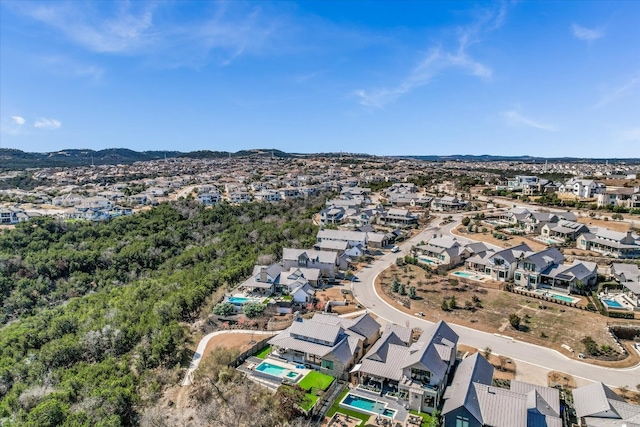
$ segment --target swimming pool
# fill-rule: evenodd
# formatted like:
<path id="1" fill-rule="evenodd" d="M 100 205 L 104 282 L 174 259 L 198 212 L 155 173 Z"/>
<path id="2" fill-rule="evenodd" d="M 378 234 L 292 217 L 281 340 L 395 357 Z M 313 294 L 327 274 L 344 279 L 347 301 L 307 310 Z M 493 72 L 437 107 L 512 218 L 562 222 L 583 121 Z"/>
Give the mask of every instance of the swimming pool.
<path id="1" fill-rule="evenodd" d="M 428 264 L 434 263 L 436 262 L 428 258 L 424 257 L 418 257 L 418 258 L 420 261 Z"/>
<path id="2" fill-rule="evenodd" d="M 610 308 L 623 308 L 623 305 L 616 301 L 612 299 L 601 299 L 601 302 Z"/>
<path id="3" fill-rule="evenodd" d="M 348 393 L 340 403 L 339 406 L 354 410 L 361 412 L 388 417 L 394 419 L 397 410 L 387 408 L 387 403 L 377 401 L 349 393 Z"/>
<path id="4" fill-rule="evenodd" d="M 286 368 L 268 363 L 269 362 L 263 362 L 255 368 L 255 370 L 274 376 L 280 377 L 284 377 L 286 371 L 288 371 Z"/>
<path id="5" fill-rule="evenodd" d="M 240 296 L 233 296 L 229 298 L 227 302 L 228 302 L 235 305 L 242 305 L 249 302 L 260 302 L 260 300 L 255 298 L 244 297 Z"/>
<path id="6" fill-rule="evenodd" d="M 294 381 L 300 377 L 300 373 L 286 368 L 266 362 L 263 362 L 255 368 L 255 371 L 258 371 L 268 375 L 276 377 L 282 379 L 286 379 Z"/>
<path id="7" fill-rule="evenodd" d="M 574 304 L 580 301 L 580 299 L 546 290 L 540 290 L 540 289 L 535 291 L 536 293 L 558 300 L 568 302 Z"/>
<path id="8" fill-rule="evenodd" d="M 462 271 L 457 271 L 451 274 L 453 274 L 453 275 L 466 278 L 471 278 L 475 277 L 475 274 Z"/>

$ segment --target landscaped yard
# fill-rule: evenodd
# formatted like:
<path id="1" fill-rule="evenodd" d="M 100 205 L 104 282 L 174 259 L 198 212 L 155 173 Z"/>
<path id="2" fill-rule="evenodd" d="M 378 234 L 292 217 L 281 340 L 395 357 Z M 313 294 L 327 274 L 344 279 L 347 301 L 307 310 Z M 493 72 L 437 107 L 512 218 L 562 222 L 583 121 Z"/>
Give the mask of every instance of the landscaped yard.
<path id="1" fill-rule="evenodd" d="M 617 345 L 607 331 L 607 322 L 612 320 L 598 314 L 500 290 L 496 282 L 464 284 L 463 281 L 426 272 L 420 267 L 409 265 L 401 267 L 394 265 L 381 274 L 376 282 L 380 295 L 387 301 L 404 312 L 414 315 L 421 312 L 427 320 L 436 321 L 441 320 L 492 333 L 499 333 L 511 336 L 517 339 L 556 349 L 569 357 L 577 357 L 578 353 L 585 352 L 585 346 L 581 341 L 588 335 L 600 346 L 605 345 L 617 349 Z M 409 300 L 408 295 L 402 296 L 391 291 L 391 284 L 395 276 L 408 292 L 409 286 L 416 286 L 417 299 Z M 598 362 L 610 366 L 620 367 L 633 365 L 640 360 L 637 353 L 631 353 L 630 357 L 620 362 Z M 510 324 L 509 317 L 513 314 L 517 315 L 521 321 L 518 330 Z M 562 347 L 563 343 L 575 350 L 573 354 Z M 455 308 L 449 309 L 451 298 L 455 298 Z M 398 304 L 399 300 L 407 302 L 409 307 Z M 447 311 L 442 309 L 443 300 L 447 302 Z"/>
<path id="2" fill-rule="evenodd" d="M 369 420 L 370 416 L 359 412 L 339 407 L 339 404 L 345 396 L 349 391 L 349 388 L 346 388 L 338 397 L 325 416 L 329 419 L 337 412 L 347 415 L 352 418 L 358 419 L 362 421 L 358 426 L 364 426 L 367 421 Z"/>
<path id="3" fill-rule="evenodd" d="M 410 410 L 410 414 L 421 417 L 422 419 L 421 427 L 431 427 L 438 426 L 437 421 L 437 419 L 435 419 L 428 414 L 424 413 L 419 413 L 418 411 L 414 410 Z"/>
<path id="4" fill-rule="evenodd" d="M 315 388 L 324 391 L 329 387 L 334 380 L 334 378 L 316 371 L 311 371 L 297 384 L 306 391 L 310 391 Z"/>
<path id="5" fill-rule="evenodd" d="M 306 393 L 305 395 L 305 399 L 301 405 L 300 405 L 305 411 L 309 411 L 315 404 L 319 398 L 317 395 L 310 393 Z"/>
<path id="6" fill-rule="evenodd" d="M 267 346 L 261 350 L 257 353 L 256 352 L 255 357 L 262 359 L 265 359 L 271 352 L 271 346 Z"/>

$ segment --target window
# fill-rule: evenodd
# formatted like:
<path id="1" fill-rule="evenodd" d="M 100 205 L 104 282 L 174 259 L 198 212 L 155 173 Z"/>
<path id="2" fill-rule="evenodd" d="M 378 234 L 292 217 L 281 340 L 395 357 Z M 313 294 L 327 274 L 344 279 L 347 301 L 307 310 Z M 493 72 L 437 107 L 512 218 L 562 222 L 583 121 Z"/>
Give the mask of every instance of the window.
<path id="1" fill-rule="evenodd" d="M 427 407 L 435 407 L 435 397 L 430 395 L 428 395 L 424 397 L 424 401 L 423 405 Z"/>
<path id="2" fill-rule="evenodd" d="M 469 427 L 469 419 L 465 417 L 459 416 L 456 417 L 456 422 L 455 427 Z"/>
<path id="3" fill-rule="evenodd" d="M 333 361 L 326 360 L 322 360 L 322 367 L 331 370 L 333 370 L 334 365 Z"/>
<path id="4" fill-rule="evenodd" d="M 521 274 L 519 273 L 515 273 L 515 280 L 517 281 L 521 280 Z"/>
<path id="5" fill-rule="evenodd" d="M 311 354 L 307 354 L 307 356 L 306 358 L 308 362 L 318 365 L 321 363 L 321 357 Z"/>
<path id="6" fill-rule="evenodd" d="M 411 371 L 411 377 L 412 379 L 421 381 L 425 382 L 429 382 L 430 380 L 430 372 L 424 370 L 412 368 Z"/>

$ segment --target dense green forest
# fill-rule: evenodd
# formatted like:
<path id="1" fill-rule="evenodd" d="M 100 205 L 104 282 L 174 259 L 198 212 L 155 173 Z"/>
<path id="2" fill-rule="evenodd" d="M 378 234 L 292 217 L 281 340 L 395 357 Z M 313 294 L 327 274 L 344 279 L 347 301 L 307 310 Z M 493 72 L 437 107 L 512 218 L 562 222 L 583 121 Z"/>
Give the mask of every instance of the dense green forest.
<path id="1" fill-rule="evenodd" d="M 186 323 L 196 319 L 208 297 L 219 287 L 235 285 L 249 274 L 259 254 L 280 255 L 283 246 L 308 247 L 313 244 L 316 230 L 309 219 L 320 207 L 323 199 L 273 204 L 221 205 L 206 209 L 193 202 L 163 204 L 149 211 L 103 223 L 70 222 L 41 218 L 21 224 L 0 234 L 0 321 L 5 324 L 0 331 L 0 424 L 39 426 L 110 426 L 138 424 L 145 397 L 140 393 L 141 384 L 145 384 L 145 393 L 158 386 L 153 368 L 174 368 L 185 357 Z"/>

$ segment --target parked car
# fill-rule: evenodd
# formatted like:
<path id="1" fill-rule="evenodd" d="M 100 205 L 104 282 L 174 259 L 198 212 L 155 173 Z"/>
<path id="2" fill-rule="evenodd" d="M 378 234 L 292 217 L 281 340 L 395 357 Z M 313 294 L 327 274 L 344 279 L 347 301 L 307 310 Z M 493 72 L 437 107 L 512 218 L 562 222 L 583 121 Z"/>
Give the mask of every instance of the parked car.
<path id="1" fill-rule="evenodd" d="M 398 246 L 394 246 L 391 250 L 391 252 L 396 253 L 400 251 L 400 248 Z"/>

